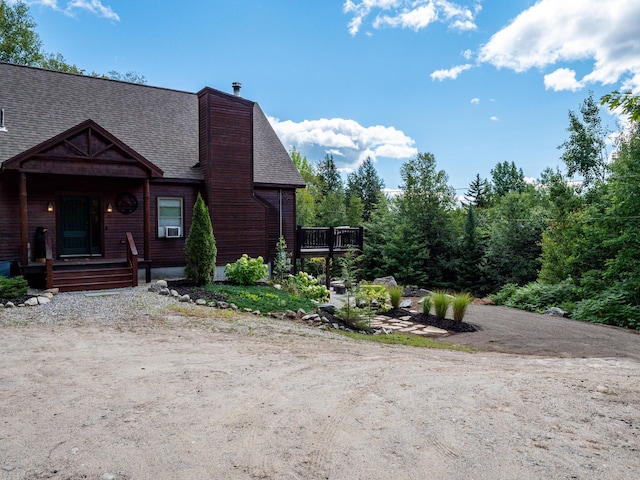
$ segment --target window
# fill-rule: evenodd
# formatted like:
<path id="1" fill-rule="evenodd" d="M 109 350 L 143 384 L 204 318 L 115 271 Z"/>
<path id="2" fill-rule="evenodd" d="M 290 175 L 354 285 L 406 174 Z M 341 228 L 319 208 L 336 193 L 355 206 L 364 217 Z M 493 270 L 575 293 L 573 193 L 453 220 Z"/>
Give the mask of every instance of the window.
<path id="1" fill-rule="evenodd" d="M 183 237 L 183 198 L 158 198 L 158 237 L 163 238 L 179 238 Z"/>

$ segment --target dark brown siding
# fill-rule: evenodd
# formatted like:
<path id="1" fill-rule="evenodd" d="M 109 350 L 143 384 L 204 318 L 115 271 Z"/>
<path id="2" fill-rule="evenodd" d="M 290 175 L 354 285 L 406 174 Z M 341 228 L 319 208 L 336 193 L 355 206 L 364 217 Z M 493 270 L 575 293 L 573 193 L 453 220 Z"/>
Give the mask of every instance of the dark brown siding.
<path id="1" fill-rule="evenodd" d="M 180 267 L 185 265 L 184 247 L 186 238 L 191 227 L 193 208 L 200 187 L 196 185 L 192 184 L 183 185 L 179 184 L 162 184 L 151 182 L 150 189 L 151 204 L 150 207 L 151 216 L 150 221 L 151 237 L 150 248 L 151 264 L 152 268 L 167 267 Z M 158 197 L 177 197 L 183 199 L 183 238 L 158 238 Z"/>
<path id="2" fill-rule="evenodd" d="M 295 252 L 295 231 L 296 227 L 295 216 L 295 189 L 260 188 L 256 187 L 255 192 L 256 196 L 268 207 L 268 260 L 272 261 L 276 252 L 276 245 L 280 236 L 280 191 L 282 198 L 282 234 L 284 235 L 289 253 Z"/>
<path id="3" fill-rule="evenodd" d="M 19 245 L 20 241 L 19 210 L 19 202 L 18 193 L 19 178 L 17 173 L 12 172 L 8 173 L 0 174 L 0 261 L 19 261 L 20 253 Z"/>
<path id="4" fill-rule="evenodd" d="M 200 161 L 205 179 L 207 202 L 210 210 L 218 251 L 217 264 L 222 265 L 233 262 L 245 253 L 253 257 L 260 256 L 267 257 L 268 238 L 266 232 L 267 210 L 263 204 L 253 196 L 253 102 L 206 89 L 199 94 L 200 110 Z"/>

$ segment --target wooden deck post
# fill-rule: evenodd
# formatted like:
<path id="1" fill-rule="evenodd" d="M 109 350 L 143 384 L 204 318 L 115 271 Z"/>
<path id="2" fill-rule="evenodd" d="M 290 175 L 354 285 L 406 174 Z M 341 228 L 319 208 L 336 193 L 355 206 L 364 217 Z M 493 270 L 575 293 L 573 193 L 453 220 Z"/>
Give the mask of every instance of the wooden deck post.
<path id="1" fill-rule="evenodd" d="M 19 211 L 20 227 L 20 264 L 25 267 L 29 264 L 28 243 L 28 222 L 27 189 L 27 181 L 25 172 L 20 172 L 19 187 L 19 205 L 20 213 Z"/>

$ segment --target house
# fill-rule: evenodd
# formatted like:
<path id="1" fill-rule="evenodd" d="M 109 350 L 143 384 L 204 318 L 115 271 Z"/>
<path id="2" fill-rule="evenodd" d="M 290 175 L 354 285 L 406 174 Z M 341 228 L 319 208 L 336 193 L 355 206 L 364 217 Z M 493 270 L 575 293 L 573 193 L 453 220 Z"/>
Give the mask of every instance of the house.
<path id="1" fill-rule="evenodd" d="M 276 241 L 283 234 L 291 251 L 296 248 L 295 189 L 304 186 L 304 181 L 257 103 L 240 97 L 240 84 L 233 84 L 233 94 L 206 87 L 194 93 L 0 63 L 0 264 L 10 262 L 34 283 L 41 282 L 66 290 L 114 287 L 137 284 L 136 263 L 142 278 L 180 277 L 185 263 L 184 244 L 191 225 L 192 209 L 197 195 L 201 192 L 209 208 L 218 250 L 216 276 L 224 276 L 224 265 L 238 259 L 243 253 L 264 258 L 268 263 L 274 258 Z"/>

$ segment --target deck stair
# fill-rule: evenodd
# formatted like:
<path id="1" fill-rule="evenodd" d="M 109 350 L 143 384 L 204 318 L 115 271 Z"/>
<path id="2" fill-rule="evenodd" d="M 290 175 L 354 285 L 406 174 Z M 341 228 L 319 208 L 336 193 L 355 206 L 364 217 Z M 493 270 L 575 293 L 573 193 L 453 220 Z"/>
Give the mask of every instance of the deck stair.
<path id="1" fill-rule="evenodd" d="M 105 265 L 92 265 L 54 266 L 53 273 L 53 287 L 58 288 L 62 292 L 72 291 L 93 290 L 110 289 L 130 287 L 134 285 L 133 274 L 133 268 L 125 263 Z"/>

